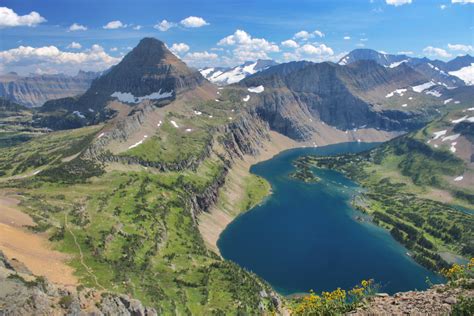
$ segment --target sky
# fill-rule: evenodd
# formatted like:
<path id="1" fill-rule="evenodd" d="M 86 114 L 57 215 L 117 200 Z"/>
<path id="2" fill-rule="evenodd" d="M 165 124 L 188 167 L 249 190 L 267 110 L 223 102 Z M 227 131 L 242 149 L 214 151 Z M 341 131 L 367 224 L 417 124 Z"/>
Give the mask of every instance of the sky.
<path id="1" fill-rule="evenodd" d="M 449 60 L 459 55 L 474 54 L 474 0 L 198 0 L 26 0 L 0 0 L 0 74 L 14 71 L 23 75 L 30 74 L 62 73 L 75 74 L 79 70 L 102 71 L 117 63 L 144 37 L 154 37 L 164 41 L 173 52 L 192 67 L 217 66 L 232 66 L 260 58 L 270 58 L 280 62 L 297 60 L 326 61 L 337 61 L 345 54 L 356 48 L 369 48 L 388 53 L 403 53 L 412 56 L 424 56 L 434 59 Z"/>

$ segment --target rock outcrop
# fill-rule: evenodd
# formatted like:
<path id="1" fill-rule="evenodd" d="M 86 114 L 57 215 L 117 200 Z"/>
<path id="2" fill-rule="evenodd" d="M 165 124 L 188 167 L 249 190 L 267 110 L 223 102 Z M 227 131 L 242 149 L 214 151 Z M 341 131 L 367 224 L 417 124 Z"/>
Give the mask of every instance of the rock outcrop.
<path id="1" fill-rule="evenodd" d="M 156 311 L 152 308 L 145 307 L 139 300 L 133 299 L 126 295 L 103 292 L 98 292 L 97 290 L 82 288 L 73 289 L 50 283 L 44 278 L 34 276 L 17 261 L 7 259 L 0 250 L 0 315 L 18 316 L 29 315 L 92 315 L 96 316 L 109 315 L 117 315 L 152 316 L 157 315 Z"/>

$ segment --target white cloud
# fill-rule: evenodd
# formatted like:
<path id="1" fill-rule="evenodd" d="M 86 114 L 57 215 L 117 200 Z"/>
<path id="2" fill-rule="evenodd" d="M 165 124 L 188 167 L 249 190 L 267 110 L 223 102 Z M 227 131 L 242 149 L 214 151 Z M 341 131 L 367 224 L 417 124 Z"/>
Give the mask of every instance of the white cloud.
<path id="1" fill-rule="evenodd" d="M 352 38 L 349 36 L 344 36 L 343 40 L 344 39 L 345 40 L 349 40 Z"/>
<path id="2" fill-rule="evenodd" d="M 254 38 L 249 34 L 243 30 L 236 30 L 233 34 L 226 37 L 220 40 L 217 44 L 220 46 L 233 46 L 234 48 L 232 51 L 234 61 L 235 63 L 246 61 L 260 59 L 269 59 L 268 53 L 275 53 L 280 51 L 279 47 L 278 45 L 263 38 Z"/>
<path id="3" fill-rule="evenodd" d="M 297 53 L 309 55 L 325 56 L 329 56 L 334 55 L 334 53 L 332 49 L 324 44 L 317 45 L 317 46 L 310 44 L 306 44 L 296 50 Z"/>
<path id="4" fill-rule="evenodd" d="M 73 41 L 72 43 L 67 46 L 67 48 L 76 49 L 81 49 L 82 47 L 82 45 L 80 43 L 76 42 Z"/>
<path id="5" fill-rule="evenodd" d="M 447 7 L 447 5 L 442 4 L 441 6 L 440 4 L 440 9 L 443 10 L 445 10 Z"/>
<path id="6" fill-rule="evenodd" d="M 361 38 L 360 41 L 363 42 L 367 42 L 368 40 L 368 38 Z"/>
<path id="7" fill-rule="evenodd" d="M 46 22 L 46 19 L 37 12 L 33 11 L 26 15 L 21 16 L 16 13 L 11 9 L 6 7 L 0 7 L 0 28 L 6 28 L 11 27 L 24 26 L 33 27 L 41 23 Z"/>
<path id="8" fill-rule="evenodd" d="M 159 23 L 155 25 L 154 24 L 154 28 L 159 30 L 163 32 L 167 31 L 168 30 L 173 27 L 176 27 L 177 25 L 176 23 L 167 21 L 166 18 Z"/>
<path id="9" fill-rule="evenodd" d="M 28 46 L 22 46 L 4 51 L 0 51 L 0 63 L 11 71 L 15 71 L 26 74 L 33 71 L 38 68 L 54 70 L 58 72 L 75 73 L 80 69 L 85 70 L 92 70 L 96 71 L 106 69 L 120 61 L 120 59 L 108 55 L 100 45 L 95 44 L 89 49 L 83 52 L 66 52 L 61 50 L 54 46 L 46 46 L 37 48 Z"/>
<path id="10" fill-rule="evenodd" d="M 114 52 L 118 51 L 118 48 L 117 47 L 113 47 L 109 49 L 111 50 L 110 51 Z"/>
<path id="11" fill-rule="evenodd" d="M 83 25 L 77 23 L 73 23 L 69 28 L 69 31 L 86 31 L 87 29 L 87 27 Z"/>
<path id="12" fill-rule="evenodd" d="M 137 25 L 132 27 L 134 28 L 132 29 L 137 30 L 139 30 L 143 27 L 141 25 Z"/>
<path id="13" fill-rule="evenodd" d="M 472 45 L 454 44 L 448 44 L 448 49 L 452 51 L 460 51 L 466 53 L 473 52 L 474 50 L 473 46 Z"/>
<path id="14" fill-rule="evenodd" d="M 197 28 L 202 27 L 206 25 L 209 25 L 202 17 L 190 16 L 180 21 L 180 25 L 181 24 L 186 27 L 191 28 Z"/>
<path id="15" fill-rule="evenodd" d="M 454 4 L 458 3 L 459 4 L 465 4 L 474 3 L 474 0 L 452 0 L 451 2 Z"/>
<path id="16" fill-rule="evenodd" d="M 315 30 L 313 33 L 318 36 L 322 38 L 323 37 L 326 35 L 322 32 L 318 30 Z"/>
<path id="17" fill-rule="evenodd" d="M 423 49 L 423 53 L 427 54 L 426 55 L 435 57 L 448 58 L 453 56 L 447 52 L 447 51 L 443 49 L 430 46 L 427 47 Z"/>
<path id="18" fill-rule="evenodd" d="M 187 44 L 183 43 L 174 43 L 171 47 L 170 49 L 173 53 L 177 55 L 188 52 L 190 48 Z"/>
<path id="19" fill-rule="evenodd" d="M 200 66 L 207 66 L 214 63 L 218 59 L 218 55 L 214 53 L 210 53 L 206 51 L 202 51 L 204 52 L 199 52 L 187 53 L 184 58 L 183 58 L 185 62 L 193 66 L 199 67 Z"/>
<path id="20" fill-rule="evenodd" d="M 294 38 L 297 39 L 306 40 L 310 38 L 314 37 L 314 35 L 304 30 L 303 30 L 301 31 L 300 31 L 295 34 L 294 33 Z"/>
<path id="21" fill-rule="evenodd" d="M 282 46 L 290 48 L 295 48 L 299 47 L 298 43 L 293 40 L 289 39 L 290 40 L 286 40 L 282 42 L 281 41 Z"/>
<path id="22" fill-rule="evenodd" d="M 388 5 L 399 6 L 407 4 L 411 4 L 412 2 L 412 0 L 386 0 L 386 2 Z"/>
<path id="23" fill-rule="evenodd" d="M 398 52 L 397 53 L 397 54 L 404 55 L 412 55 L 415 53 L 411 51 L 400 51 Z"/>
<path id="24" fill-rule="evenodd" d="M 122 23 L 122 22 L 118 20 L 108 22 L 105 26 L 104 24 L 103 29 L 116 29 L 123 28 L 127 27 L 127 25 Z"/>

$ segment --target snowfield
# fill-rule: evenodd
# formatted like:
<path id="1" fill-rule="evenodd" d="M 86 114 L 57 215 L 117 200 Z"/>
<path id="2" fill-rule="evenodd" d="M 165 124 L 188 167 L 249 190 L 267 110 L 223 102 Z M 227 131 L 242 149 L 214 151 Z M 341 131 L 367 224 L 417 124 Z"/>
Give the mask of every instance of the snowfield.
<path id="1" fill-rule="evenodd" d="M 127 103 L 140 103 L 145 100 L 157 100 L 172 97 L 173 93 L 173 91 L 167 92 L 161 92 L 161 88 L 158 92 L 154 92 L 151 94 L 139 97 L 134 96 L 132 93 L 126 92 L 115 92 L 111 94 L 111 97 L 116 97 L 119 101 Z"/>
<path id="2" fill-rule="evenodd" d="M 464 81 L 466 85 L 474 85 L 474 63 L 470 63 L 472 64 L 469 66 L 464 67 L 456 71 L 453 71 L 449 72 L 449 74 L 457 77 Z"/>
<path id="3" fill-rule="evenodd" d="M 258 93 L 262 93 L 264 90 L 264 88 L 261 84 L 260 86 L 254 87 L 249 87 L 248 90 L 249 92 Z"/>
<path id="4" fill-rule="evenodd" d="M 245 102 L 249 101 L 250 99 L 250 95 L 246 95 L 242 100 Z"/>
<path id="5" fill-rule="evenodd" d="M 439 138 L 447 133 L 447 130 L 443 130 L 441 131 L 436 132 L 432 133 L 434 134 L 433 140 L 435 140 Z"/>
<path id="6" fill-rule="evenodd" d="M 413 86 L 412 88 L 414 92 L 421 93 L 423 91 L 436 85 L 437 84 L 432 81 L 430 81 L 423 84 L 417 86 Z"/>
<path id="7" fill-rule="evenodd" d="M 175 128 L 179 128 L 178 124 L 173 120 L 170 121 L 170 122 Z"/>

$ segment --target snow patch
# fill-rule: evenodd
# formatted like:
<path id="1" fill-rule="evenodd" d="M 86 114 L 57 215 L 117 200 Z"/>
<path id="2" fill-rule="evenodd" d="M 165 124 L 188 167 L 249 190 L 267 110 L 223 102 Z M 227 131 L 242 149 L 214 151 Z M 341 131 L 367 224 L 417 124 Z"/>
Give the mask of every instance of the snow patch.
<path id="1" fill-rule="evenodd" d="M 191 128 L 188 128 L 184 131 L 189 132 L 193 131 L 192 130 Z"/>
<path id="2" fill-rule="evenodd" d="M 429 95 L 433 95 L 435 97 L 441 97 L 442 95 L 441 93 L 435 90 L 429 90 L 431 91 L 427 91 L 426 94 Z"/>
<path id="3" fill-rule="evenodd" d="M 444 106 L 445 105 L 449 103 L 454 99 L 450 98 L 445 100 L 444 100 L 443 104 L 444 102 Z"/>
<path id="4" fill-rule="evenodd" d="M 80 118 L 85 119 L 85 116 L 79 111 L 74 111 L 73 114 Z"/>
<path id="5" fill-rule="evenodd" d="M 148 137 L 148 135 L 144 135 L 142 140 L 141 140 L 134 144 L 128 147 L 128 149 L 131 149 L 136 147 L 142 144 L 144 140 Z"/>
<path id="6" fill-rule="evenodd" d="M 403 104 L 400 106 L 404 107 L 407 107 L 407 104 Z"/>
<path id="7" fill-rule="evenodd" d="M 250 97 L 250 95 L 246 95 L 242 100 L 245 102 L 249 101 Z"/>
<path id="8" fill-rule="evenodd" d="M 448 136 L 442 138 L 443 143 L 445 141 L 453 141 L 457 139 L 460 135 L 461 134 L 456 134 Z"/>
<path id="9" fill-rule="evenodd" d="M 154 92 L 148 95 L 143 96 L 139 97 L 135 97 L 132 93 L 126 92 L 117 92 L 117 91 L 111 94 L 111 97 L 116 97 L 119 101 L 129 103 L 139 103 L 145 100 L 157 100 L 172 97 L 173 93 L 173 91 L 167 92 L 161 92 L 161 88 L 158 92 Z"/>
<path id="10" fill-rule="evenodd" d="M 447 130 L 441 130 L 443 131 L 434 132 L 433 135 L 434 135 L 433 140 L 435 140 L 439 138 L 447 133 Z"/>
<path id="11" fill-rule="evenodd" d="M 432 81 L 430 81 L 423 84 L 415 86 L 412 87 L 413 91 L 419 93 L 435 85 L 437 85 Z"/>
<path id="12" fill-rule="evenodd" d="M 453 71 L 449 72 L 449 74 L 457 77 L 464 81 L 466 85 L 474 85 L 474 63 L 470 63 L 472 64 L 469 66 L 464 67 L 456 71 Z"/>
<path id="13" fill-rule="evenodd" d="M 264 86 L 262 85 L 255 87 L 249 87 L 248 90 L 249 92 L 258 93 L 262 93 L 264 90 Z"/>
<path id="14" fill-rule="evenodd" d="M 175 128 L 179 128 L 178 124 L 173 120 L 170 121 L 170 122 Z"/>
<path id="15" fill-rule="evenodd" d="M 408 90 L 406 89 L 398 89 L 394 91 L 393 91 L 386 95 L 386 98 L 390 98 L 390 97 L 394 96 L 395 93 L 399 94 L 399 96 L 403 96 L 406 91 Z"/>
<path id="16" fill-rule="evenodd" d="M 403 63 L 408 62 L 408 60 L 401 60 L 403 61 L 391 63 L 389 66 L 389 68 L 395 68 L 397 67 Z"/>
<path id="17" fill-rule="evenodd" d="M 463 180 L 463 176 L 459 176 L 455 178 L 454 177 L 454 181 L 458 182 L 456 181 L 462 181 Z"/>
<path id="18" fill-rule="evenodd" d="M 194 110 L 194 112 L 193 110 L 194 114 L 200 116 L 198 115 L 202 115 L 202 112 Z"/>
<path id="19" fill-rule="evenodd" d="M 456 150 L 455 145 L 456 147 L 457 142 L 452 142 L 454 143 L 451 143 L 450 151 L 454 153 L 456 152 Z"/>
<path id="20" fill-rule="evenodd" d="M 460 118 L 455 120 L 451 120 L 452 123 L 456 124 L 461 122 L 467 119 L 468 118 L 467 114 L 466 116 L 464 116 Z"/>
<path id="21" fill-rule="evenodd" d="M 98 139 L 102 138 L 105 134 L 103 131 L 102 133 L 97 136 L 97 140 Z"/>

